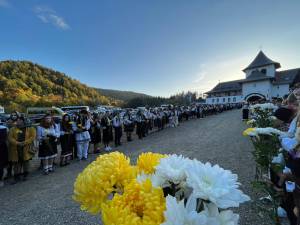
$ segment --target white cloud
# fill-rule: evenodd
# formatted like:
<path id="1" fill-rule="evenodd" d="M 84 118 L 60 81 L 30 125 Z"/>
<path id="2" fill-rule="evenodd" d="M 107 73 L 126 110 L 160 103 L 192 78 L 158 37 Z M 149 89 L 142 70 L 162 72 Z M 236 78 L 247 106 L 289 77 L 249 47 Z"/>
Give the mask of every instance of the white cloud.
<path id="1" fill-rule="evenodd" d="M 42 22 L 47 23 L 50 21 L 45 17 L 47 16 L 41 15 L 37 15 L 37 16 Z"/>
<path id="2" fill-rule="evenodd" d="M 63 18 L 58 16 L 54 14 L 50 14 L 52 15 L 49 15 L 49 17 L 52 23 L 56 26 L 60 28 L 65 30 L 70 29 L 70 27 L 65 21 Z"/>
<path id="3" fill-rule="evenodd" d="M 206 65 L 205 64 L 201 64 L 200 67 L 198 74 L 195 76 L 194 83 L 198 84 L 199 83 L 202 81 L 203 81 L 203 80 L 207 74 L 206 67 Z"/>
<path id="4" fill-rule="evenodd" d="M 8 0 L 0 0 L 0 7 L 10 7 L 10 2 L 9 4 Z"/>
<path id="5" fill-rule="evenodd" d="M 59 16 L 56 12 L 56 11 L 51 8 L 47 6 L 36 6 L 34 9 L 34 11 L 37 17 L 38 18 L 44 23 L 51 24 L 62 30 L 66 30 L 70 29 L 70 27 L 63 17 Z"/>

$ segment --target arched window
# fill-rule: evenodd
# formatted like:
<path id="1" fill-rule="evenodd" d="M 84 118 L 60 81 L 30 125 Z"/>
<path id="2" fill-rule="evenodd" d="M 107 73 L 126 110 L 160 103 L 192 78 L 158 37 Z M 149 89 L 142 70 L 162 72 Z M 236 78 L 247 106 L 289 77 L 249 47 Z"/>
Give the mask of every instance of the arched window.
<path id="1" fill-rule="evenodd" d="M 261 72 L 261 73 L 266 74 L 267 70 L 266 72 L 266 69 L 262 69 Z"/>

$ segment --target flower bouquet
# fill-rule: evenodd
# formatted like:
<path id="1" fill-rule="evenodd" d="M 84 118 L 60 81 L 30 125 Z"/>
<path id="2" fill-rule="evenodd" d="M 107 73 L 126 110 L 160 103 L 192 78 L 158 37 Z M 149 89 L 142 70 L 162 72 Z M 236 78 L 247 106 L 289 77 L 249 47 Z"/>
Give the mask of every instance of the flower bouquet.
<path id="1" fill-rule="evenodd" d="M 249 125 L 253 127 L 255 126 L 258 127 L 269 127 L 273 126 L 274 122 L 276 119 L 277 118 L 272 115 L 277 108 L 278 107 L 271 103 L 265 103 L 263 104 L 257 104 L 250 107 L 251 112 L 253 119 L 252 121 L 251 119 L 248 125 Z"/>
<path id="2" fill-rule="evenodd" d="M 204 164 L 195 159 L 191 160 L 182 156 L 174 155 L 164 155 L 156 153 L 143 153 L 138 157 L 136 165 L 130 165 L 130 159 L 123 154 L 118 152 L 114 152 L 109 154 L 99 156 L 96 160 L 86 167 L 83 172 L 78 175 L 74 185 L 74 200 L 80 203 L 81 209 L 89 212 L 93 214 L 101 214 L 102 222 L 106 225 L 116 225 L 120 224 L 137 225 L 149 224 L 150 225 L 181 225 L 185 224 L 200 225 L 233 225 L 238 224 L 239 216 L 227 208 L 238 207 L 242 203 L 251 199 L 239 189 L 240 184 L 237 180 L 238 176 L 216 165 L 212 166 L 209 162 Z"/>
<path id="3" fill-rule="evenodd" d="M 279 224 L 279 218 L 277 214 L 277 209 L 280 204 L 280 194 L 274 188 L 274 184 L 272 183 L 271 174 L 278 173 L 276 172 L 282 171 L 283 167 L 284 156 L 280 151 L 280 145 L 279 136 L 283 136 L 287 134 L 286 133 L 271 127 L 264 128 L 250 128 L 246 129 L 243 133 L 244 136 L 250 136 L 254 146 L 253 154 L 256 164 L 256 169 L 255 180 L 256 181 L 252 182 L 254 188 L 261 193 L 262 193 L 268 196 L 261 198 L 258 200 L 267 199 L 271 202 L 271 206 L 266 206 L 264 201 L 255 201 L 258 207 L 263 211 L 268 213 L 274 222 L 275 224 Z"/>

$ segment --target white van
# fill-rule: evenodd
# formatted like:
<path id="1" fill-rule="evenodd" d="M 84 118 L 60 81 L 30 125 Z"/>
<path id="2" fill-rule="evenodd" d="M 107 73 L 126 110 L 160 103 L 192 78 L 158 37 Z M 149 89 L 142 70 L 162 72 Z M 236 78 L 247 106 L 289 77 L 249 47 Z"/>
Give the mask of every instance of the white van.
<path id="1" fill-rule="evenodd" d="M 65 106 L 60 108 L 62 109 L 62 110 L 66 112 L 80 112 L 82 110 L 90 111 L 89 106 Z"/>
<path id="2" fill-rule="evenodd" d="M 35 122 L 39 122 L 42 118 L 44 116 L 47 114 L 51 114 L 54 118 L 61 119 L 62 119 L 62 117 L 65 113 L 64 111 L 57 107 L 30 107 L 28 108 L 27 109 L 27 114 L 28 118 L 29 118 L 35 121 Z"/>

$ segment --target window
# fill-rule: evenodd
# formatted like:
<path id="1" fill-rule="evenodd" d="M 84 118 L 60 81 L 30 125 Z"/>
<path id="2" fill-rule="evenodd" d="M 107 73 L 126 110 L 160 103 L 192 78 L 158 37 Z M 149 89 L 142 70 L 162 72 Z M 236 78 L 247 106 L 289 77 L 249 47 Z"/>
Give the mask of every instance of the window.
<path id="1" fill-rule="evenodd" d="M 217 99 L 217 104 L 219 101 L 219 99 Z"/>
<path id="2" fill-rule="evenodd" d="M 253 84 L 254 87 L 256 87 L 256 84 Z"/>
<path id="3" fill-rule="evenodd" d="M 261 72 L 261 73 L 266 74 L 267 70 L 266 72 L 266 69 L 262 69 Z"/>
<path id="4" fill-rule="evenodd" d="M 224 103 L 226 101 L 224 97 L 223 100 Z"/>
<path id="5" fill-rule="evenodd" d="M 277 89 L 279 89 L 279 86 L 277 86 Z"/>
<path id="6" fill-rule="evenodd" d="M 230 100 L 232 99 L 228 98 L 228 102 L 230 102 Z"/>
<path id="7" fill-rule="evenodd" d="M 215 99 L 212 99 L 212 103 L 214 103 Z"/>
<path id="8" fill-rule="evenodd" d="M 236 102 L 236 97 L 234 97 L 233 100 L 233 102 Z"/>

